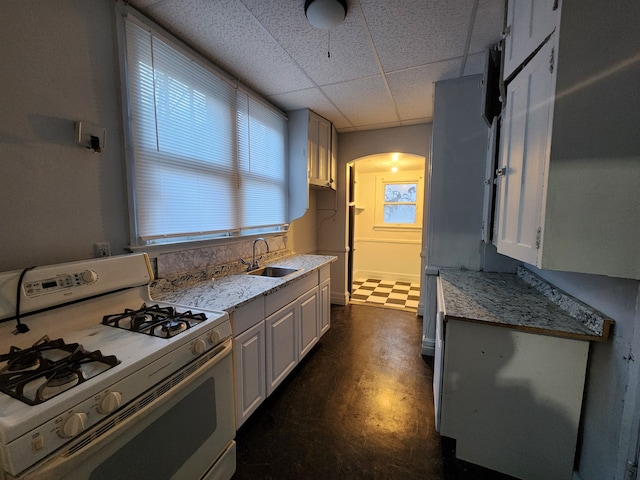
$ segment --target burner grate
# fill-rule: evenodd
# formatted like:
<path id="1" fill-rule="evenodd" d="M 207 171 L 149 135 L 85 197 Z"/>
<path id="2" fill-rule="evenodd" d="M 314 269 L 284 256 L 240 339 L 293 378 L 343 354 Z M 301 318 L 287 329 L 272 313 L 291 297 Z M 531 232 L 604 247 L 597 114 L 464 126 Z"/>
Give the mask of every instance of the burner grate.
<path id="1" fill-rule="evenodd" d="M 178 312 L 172 306 L 164 307 L 157 305 L 148 306 L 144 303 L 139 310 L 125 309 L 123 313 L 104 316 L 102 323 L 106 325 L 163 338 L 171 338 L 199 323 L 208 319 L 204 313 L 194 313 L 189 310 L 184 312 Z"/>
<path id="2" fill-rule="evenodd" d="M 66 344 L 62 339 L 51 340 L 45 335 L 31 347 L 23 350 L 17 347 L 11 346 L 9 353 L 0 355 L 0 362 L 8 362 L 0 371 L 0 391 L 30 405 L 37 405 L 80 384 L 120 363 L 115 356 L 104 356 L 99 350 L 90 352 L 77 343 Z"/>

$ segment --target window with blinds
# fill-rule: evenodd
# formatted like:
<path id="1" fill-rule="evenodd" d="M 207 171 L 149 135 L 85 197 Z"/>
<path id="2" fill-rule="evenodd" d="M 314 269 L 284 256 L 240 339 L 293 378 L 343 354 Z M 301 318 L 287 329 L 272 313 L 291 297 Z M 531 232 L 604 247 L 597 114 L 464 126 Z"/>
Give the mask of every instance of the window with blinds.
<path id="1" fill-rule="evenodd" d="M 130 180 L 135 234 L 132 240 L 136 245 L 145 245 L 279 231 L 285 226 L 287 213 L 286 136 L 286 119 L 279 111 L 257 98 L 239 90 L 231 83 L 203 64 L 197 62 L 150 28 L 129 15 L 125 20 L 125 47 L 131 138 Z"/>

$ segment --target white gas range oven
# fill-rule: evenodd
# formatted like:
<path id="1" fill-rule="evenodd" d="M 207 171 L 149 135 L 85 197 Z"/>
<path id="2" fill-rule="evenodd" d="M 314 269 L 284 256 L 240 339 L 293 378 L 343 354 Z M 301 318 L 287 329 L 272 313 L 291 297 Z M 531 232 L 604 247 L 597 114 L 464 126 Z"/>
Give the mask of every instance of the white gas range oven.
<path id="1" fill-rule="evenodd" d="M 146 254 L 132 254 L 0 273 L 0 466 L 0 479 L 113 479 L 118 478 L 228 480 L 235 472 L 235 441 L 231 327 L 227 313 L 192 309 L 153 301 L 148 293 L 153 274 Z"/>

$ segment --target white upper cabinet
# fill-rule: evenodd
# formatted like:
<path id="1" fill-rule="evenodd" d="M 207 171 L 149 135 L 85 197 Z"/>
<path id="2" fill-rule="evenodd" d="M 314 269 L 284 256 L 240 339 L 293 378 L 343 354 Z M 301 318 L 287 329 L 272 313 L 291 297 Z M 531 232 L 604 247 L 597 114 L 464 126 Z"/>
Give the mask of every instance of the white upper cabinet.
<path id="1" fill-rule="evenodd" d="M 322 117 L 310 111 L 309 114 L 309 135 L 308 140 L 309 162 L 309 181 L 311 185 L 330 188 L 335 188 L 334 179 L 332 176 L 332 124 Z"/>
<path id="2" fill-rule="evenodd" d="M 637 0 L 614 2 L 582 2 L 578 0 L 563 0 L 556 31 L 506 85 L 506 102 L 503 112 L 497 182 L 496 227 L 498 252 L 544 269 L 606 275 L 640 280 L 640 137 L 637 127 L 640 123 L 640 95 L 637 87 L 640 76 L 640 63 L 638 59 L 640 4 Z"/>
<path id="3" fill-rule="evenodd" d="M 504 78 L 508 78 L 544 41 L 554 30 L 558 24 L 560 8 L 559 0 L 509 0 L 507 7 L 507 16 L 505 29 L 503 33 L 504 37 Z"/>
<path id="4" fill-rule="evenodd" d="M 335 130 L 329 121 L 307 109 L 288 112 L 289 126 L 289 220 L 291 221 L 304 215 L 308 207 L 309 186 L 319 187 L 336 190 L 336 171 L 334 147 L 336 143 L 336 135 Z"/>
<path id="5" fill-rule="evenodd" d="M 549 128 L 553 77 L 550 66 L 553 45 L 547 43 L 544 47 L 506 87 L 506 105 L 503 114 L 501 155 L 497 174 L 499 193 L 498 205 L 504 207 L 499 210 L 497 247 L 499 252 L 531 264 L 537 264 L 539 233 L 543 203 L 544 172 L 550 136 Z"/>

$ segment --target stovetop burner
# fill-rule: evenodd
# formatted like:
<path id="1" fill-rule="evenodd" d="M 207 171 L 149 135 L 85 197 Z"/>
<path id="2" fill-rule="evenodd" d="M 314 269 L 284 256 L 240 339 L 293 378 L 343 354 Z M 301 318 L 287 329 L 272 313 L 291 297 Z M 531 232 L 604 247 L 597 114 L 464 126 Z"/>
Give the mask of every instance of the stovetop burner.
<path id="1" fill-rule="evenodd" d="M 30 405 L 37 405 L 105 371 L 119 363 L 115 356 L 104 356 L 99 350 L 91 352 L 87 351 L 78 343 L 67 344 L 61 339 L 51 340 L 45 335 L 31 347 L 24 350 L 13 346 L 8 353 L 0 355 L 0 363 L 7 362 L 0 370 L 0 391 Z"/>
<path id="2" fill-rule="evenodd" d="M 123 313 L 104 316 L 102 323 L 106 325 L 163 338 L 171 338 L 208 319 L 204 313 L 194 313 L 190 310 L 183 312 L 178 312 L 175 308 L 170 306 L 164 307 L 157 305 L 148 306 L 144 303 L 139 310 L 125 309 Z"/>

